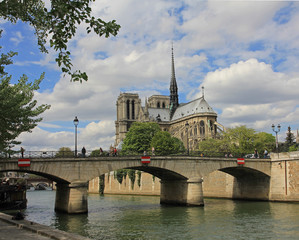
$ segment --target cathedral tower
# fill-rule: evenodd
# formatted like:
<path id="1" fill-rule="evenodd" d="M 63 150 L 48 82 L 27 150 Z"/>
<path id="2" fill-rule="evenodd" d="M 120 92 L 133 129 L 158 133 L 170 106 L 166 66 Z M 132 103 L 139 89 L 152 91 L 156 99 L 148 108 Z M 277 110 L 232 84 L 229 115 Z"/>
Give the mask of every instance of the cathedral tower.
<path id="1" fill-rule="evenodd" d="M 172 48 L 172 59 L 171 74 L 170 91 L 170 117 L 172 117 L 175 111 L 179 105 L 178 96 L 178 91 L 177 84 L 175 76 L 174 58 L 173 49 L 173 45 Z"/>

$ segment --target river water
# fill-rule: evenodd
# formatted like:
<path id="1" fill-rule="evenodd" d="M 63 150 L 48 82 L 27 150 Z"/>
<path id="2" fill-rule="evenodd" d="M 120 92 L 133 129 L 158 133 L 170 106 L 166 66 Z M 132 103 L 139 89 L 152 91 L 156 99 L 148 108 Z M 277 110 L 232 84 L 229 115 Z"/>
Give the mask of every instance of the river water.
<path id="1" fill-rule="evenodd" d="M 205 199 L 205 207 L 177 207 L 163 206 L 159 204 L 159 197 L 149 196 L 106 195 L 102 196 L 95 194 L 88 196 L 88 206 L 89 210 L 88 214 L 72 215 L 63 214 L 54 212 L 55 196 L 55 191 L 34 191 L 27 193 L 28 203 L 28 207 L 25 212 L 27 220 L 30 220 L 62 230 L 79 234 L 94 239 L 191 239 L 213 239 L 217 240 L 230 239 L 250 239 L 254 240 L 261 239 L 299 239 L 299 203 L 293 203 L 261 202 L 245 201 L 238 201 L 219 199 Z"/>

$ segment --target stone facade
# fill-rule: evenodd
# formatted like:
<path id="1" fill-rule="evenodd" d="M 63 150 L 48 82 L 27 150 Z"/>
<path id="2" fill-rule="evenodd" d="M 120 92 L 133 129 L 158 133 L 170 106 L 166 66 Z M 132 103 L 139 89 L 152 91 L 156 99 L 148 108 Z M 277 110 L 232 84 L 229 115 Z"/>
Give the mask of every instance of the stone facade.
<path id="1" fill-rule="evenodd" d="M 178 90 L 175 76 L 173 50 L 172 53 L 172 72 L 170 84 L 170 96 L 158 95 L 154 95 L 145 100 L 144 106 L 142 106 L 141 101 L 138 94 L 134 93 L 121 93 L 118 98 L 116 103 L 117 109 L 117 119 L 115 122 L 116 133 L 115 146 L 120 146 L 121 143 L 133 122 L 157 122 L 160 126 L 161 130 L 170 132 L 170 134 L 183 141 L 184 145 L 191 150 L 196 149 L 198 142 L 208 138 L 216 138 L 217 129 L 224 130 L 223 126 L 217 122 L 217 114 L 207 102 L 204 97 L 203 88 L 202 91 L 202 97 L 199 98 L 187 103 L 179 103 L 178 98 Z"/>
<path id="2" fill-rule="evenodd" d="M 270 196 L 270 200 L 277 201 L 299 201 L 299 173 L 298 175 L 299 169 L 299 151 L 295 152 L 291 152 L 275 154 L 272 154 L 274 158 L 273 159 L 271 169 L 271 175 Z"/>
<path id="3" fill-rule="evenodd" d="M 114 172 L 110 172 L 105 174 L 104 183 L 104 193 L 109 194 L 120 194 L 143 195 L 156 195 L 156 196 L 160 195 L 160 179 L 148 173 L 142 172 L 140 176 L 140 187 L 138 181 L 138 177 L 136 173 L 136 179 L 133 185 L 131 181 L 127 175 L 124 179 L 121 185 L 114 176 Z M 89 186 L 88 191 L 90 193 L 99 193 L 100 185 L 99 178 L 95 178 L 89 182 Z"/>

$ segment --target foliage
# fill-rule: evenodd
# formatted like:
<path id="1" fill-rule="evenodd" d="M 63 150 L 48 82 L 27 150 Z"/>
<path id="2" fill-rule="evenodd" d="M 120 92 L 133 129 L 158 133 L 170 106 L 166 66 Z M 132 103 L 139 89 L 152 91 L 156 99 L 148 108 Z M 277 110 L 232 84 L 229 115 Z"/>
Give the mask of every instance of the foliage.
<path id="1" fill-rule="evenodd" d="M 22 143 L 15 140 L 22 132 L 31 132 L 32 130 L 43 118 L 38 116 L 51 107 L 49 105 L 43 104 L 37 107 L 37 101 L 33 99 L 34 95 L 34 91 L 39 90 L 39 85 L 43 79 L 44 75 L 43 75 L 32 83 L 27 83 L 28 79 L 24 74 L 18 82 L 18 83 L 13 85 L 10 83 L 11 77 L 4 74 L 0 76 L 1 81 L 0 86 L 0 151 L 7 151 L 15 145 Z"/>
<path id="2" fill-rule="evenodd" d="M 226 133 L 225 132 L 224 137 L 226 140 L 230 140 L 232 144 L 230 145 L 231 151 L 232 153 L 239 154 L 244 154 L 249 153 L 254 151 L 255 145 L 254 147 L 254 142 L 256 139 L 255 130 L 250 128 L 248 128 L 245 126 L 239 126 L 239 127 L 228 129 Z"/>
<path id="3" fill-rule="evenodd" d="M 128 172 L 129 179 L 131 180 L 131 187 L 133 190 L 135 181 L 136 175 L 136 171 L 132 169 L 129 169 Z"/>
<path id="4" fill-rule="evenodd" d="M 290 152 L 294 151 L 298 151 L 298 147 L 295 143 L 294 145 L 290 146 L 288 151 Z"/>
<path id="5" fill-rule="evenodd" d="M 133 152 L 142 153 L 145 151 L 150 151 L 151 141 L 153 137 L 157 132 L 161 131 L 159 125 L 156 123 L 147 122 L 145 123 L 138 122 L 134 122 L 127 133 L 122 146 L 122 151 L 127 152 Z"/>
<path id="6" fill-rule="evenodd" d="M 109 156 L 109 152 L 105 151 L 101 152 L 100 149 L 95 149 L 97 150 L 93 150 L 90 155 L 90 157 L 94 157 L 105 156 Z"/>
<path id="7" fill-rule="evenodd" d="M 185 152 L 186 150 L 182 141 L 179 139 L 175 137 L 170 138 L 172 139 L 173 148 L 173 152 L 171 153 L 174 153 Z"/>
<path id="8" fill-rule="evenodd" d="M 293 133 L 291 132 L 291 128 L 289 125 L 288 130 L 286 134 L 287 135 L 285 140 L 286 146 L 287 149 L 295 143 L 294 140 L 295 142 L 295 137 Z"/>
<path id="9" fill-rule="evenodd" d="M 249 153 L 253 153 L 256 148 L 260 154 L 266 149 L 269 151 L 273 150 L 275 146 L 275 138 L 273 135 L 263 132 L 256 133 L 254 129 L 248 128 L 245 126 L 240 126 L 233 128 L 227 129 L 227 131 L 222 134 L 219 139 L 208 139 L 199 143 L 199 150 L 201 151 L 214 152 L 231 153 L 234 155 L 243 155 Z"/>
<path id="10" fill-rule="evenodd" d="M 79 70 L 72 72 L 72 65 L 70 57 L 71 53 L 67 49 L 67 43 L 75 36 L 78 25 L 83 24 L 87 25 L 86 30 L 88 35 L 92 30 L 96 35 L 108 37 L 111 35 L 116 36 L 120 28 L 114 19 L 108 23 L 99 18 L 97 19 L 93 16 L 91 16 L 92 9 L 89 5 L 96 0 L 51 0 L 51 6 L 49 9 L 45 8 L 44 1 L 42 0 L 4 0 L 0 2 L 0 18 L 4 19 L 12 23 L 15 23 L 19 20 L 30 25 L 34 28 L 38 43 L 41 52 L 48 53 L 46 46 L 48 39 L 51 48 L 58 52 L 58 57 L 55 59 L 62 72 L 70 75 L 72 81 L 80 81 L 88 79 L 86 73 Z M 3 71 L 1 64 L 1 70 Z"/>
<path id="11" fill-rule="evenodd" d="M 183 143 L 178 139 L 174 137 L 172 137 L 170 133 L 165 131 L 159 131 L 154 135 L 152 139 L 151 144 L 155 149 L 156 154 L 159 155 L 167 155 L 180 152 L 180 151 L 184 151 Z"/>
<path id="12" fill-rule="evenodd" d="M 272 151 L 275 149 L 275 144 L 276 138 L 271 134 L 263 132 L 260 132 L 256 134 L 256 139 L 254 143 L 255 148 L 259 151 L 258 152 L 262 153 L 262 151 L 266 149 Z"/>
<path id="13" fill-rule="evenodd" d="M 100 194 L 104 194 L 105 182 L 105 174 L 101 174 L 103 175 L 100 175 L 99 180 L 99 192 Z"/>
<path id="14" fill-rule="evenodd" d="M 122 146 L 122 154 L 127 154 L 133 152 L 137 152 L 135 153 L 141 154 L 145 151 L 150 152 L 152 147 L 156 148 L 155 149 L 155 153 L 158 155 L 166 155 L 185 151 L 183 144 L 180 140 L 176 138 L 171 136 L 169 132 L 162 131 L 157 123 L 149 122 L 141 123 L 143 122 L 134 122 L 131 127 L 127 133 Z"/>
<path id="15" fill-rule="evenodd" d="M 73 157 L 74 155 L 74 154 L 70 148 L 68 147 L 60 147 L 58 153 L 54 156 L 57 157 Z"/>
<path id="16" fill-rule="evenodd" d="M 141 173 L 142 175 L 141 171 L 137 171 L 137 177 L 138 175 L 137 182 L 137 183 L 140 188 L 141 184 Z"/>
<path id="17" fill-rule="evenodd" d="M 124 177 L 124 172 L 127 170 L 123 169 L 120 169 L 116 171 L 115 174 L 117 175 L 115 175 L 117 180 L 121 185 Z"/>
<path id="18" fill-rule="evenodd" d="M 198 146 L 198 150 L 200 151 L 215 152 L 227 152 L 230 151 L 226 148 L 224 151 L 222 144 L 224 143 L 218 139 L 214 139 L 210 138 L 200 142 Z"/>
<path id="19" fill-rule="evenodd" d="M 0 75 L 4 75 L 8 74 L 4 71 L 4 66 L 7 65 L 9 65 L 13 63 L 11 59 L 14 56 L 18 54 L 15 52 L 14 52 L 11 51 L 6 54 L 2 53 L 0 59 Z M 3 30 L 0 29 L 0 38 L 1 38 Z M 2 48 L 2 46 L 0 46 L 0 51 Z"/>
<path id="20" fill-rule="evenodd" d="M 95 149 L 97 150 L 93 150 L 90 155 L 90 157 L 96 157 L 100 156 L 100 149 Z"/>
<path id="21" fill-rule="evenodd" d="M 127 169 L 123 169 L 123 177 L 125 180 L 128 173 L 128 170 Z"/>

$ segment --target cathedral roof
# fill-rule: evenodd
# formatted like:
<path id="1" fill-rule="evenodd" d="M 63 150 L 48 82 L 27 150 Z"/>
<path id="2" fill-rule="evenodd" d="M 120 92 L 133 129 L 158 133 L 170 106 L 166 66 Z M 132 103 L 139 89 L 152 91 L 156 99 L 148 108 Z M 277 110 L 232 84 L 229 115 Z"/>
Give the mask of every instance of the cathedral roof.
<path id="1" fill-rule="evenodd" d="M 170 113 L 168 108 L 148 108 L 149 118 L 151 120 L 152 120 L 156 121 L 159 114 L 159 116 L 162 122 L 166 121 L 170 121 Z"/>
<path id="2" fill-rule="evenodd" d="M 211 113 L 216 115 L 216 112 L 210 106 L 203 97 L 198 98 L 188 103 L 184 104 L 180 104 L 179 106 L 176 110 L 171 120 L 176 120 L 193 114 L 204 113 Z"/>

